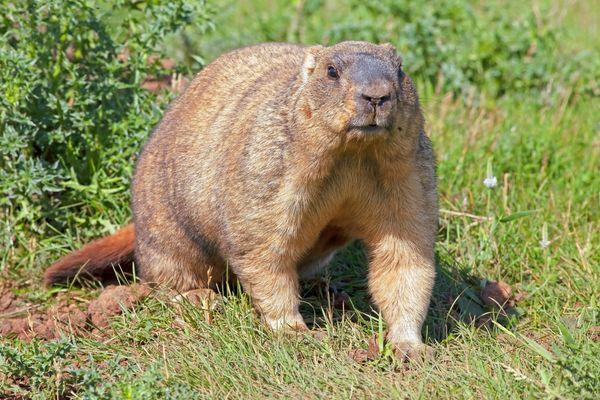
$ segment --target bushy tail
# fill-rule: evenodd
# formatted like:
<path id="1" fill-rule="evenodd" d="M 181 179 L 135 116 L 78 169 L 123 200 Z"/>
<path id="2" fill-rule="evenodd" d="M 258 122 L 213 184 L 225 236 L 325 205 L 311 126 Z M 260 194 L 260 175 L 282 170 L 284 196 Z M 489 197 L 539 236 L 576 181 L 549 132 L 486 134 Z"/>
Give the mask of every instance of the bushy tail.
<path id="1" fill-rule="evenodd" d="M 115 278 L 115 271 L 129 274 L 133 272 L 133 261 L 135 236 L 133 222 L 120 229 L 112 235 L 95 240 L 87 244 L 80 249 L 66 255 L 48 268 L 44 275 L 44 282 L 46 286 L 68 282 L 75 279 L 92 280 L 109 280 Z"/>

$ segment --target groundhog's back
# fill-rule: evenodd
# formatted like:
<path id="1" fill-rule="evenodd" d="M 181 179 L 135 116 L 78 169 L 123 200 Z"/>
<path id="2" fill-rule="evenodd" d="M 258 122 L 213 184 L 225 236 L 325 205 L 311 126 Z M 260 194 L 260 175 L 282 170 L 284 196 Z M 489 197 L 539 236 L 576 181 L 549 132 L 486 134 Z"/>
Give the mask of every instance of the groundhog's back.
<path id="1" fill-rule="evenodd" d="M 237 147 L 248 140 L 257 141 L 247 137 L 257 125 L 264 123 L 277 125 L 281 123 L 276 115 L 289 108 L 289 96 L 297 86 L 306 47 L 282 43 L 267 43 L 237 49 L 222 55 L 206 66 L 193 80 L 186 91 L 172 103 L 145 146 L 143 154 L 137 166 L 137 173 L 146 175 L 145 170 L 154 171 L 157 165 L 172 164 L 182 167 L 168 168 L 172 178 L 179 174 L 186 175 L 191 170 L 200 171 L 215 168 L 207 165 L 216 161 L 223 162 L 224 157 L 229 159 L 238 152 Z M 200 178 L 196 176 L 177 176 L 176 182 L 185 186 L 187 180 Z M 202 180 L 210 180 L 211 173 L 203 174 Z"/>
<path id="2" fill-rule="evenodd" d="M 152 228 L 145 226 L 148 221 L 160 221 L 167 208 L 182 221 L 201 220 L 205 229 L 217 232 L 219 223 L 215 218 L 218 213 L 216 198 L 222 198 L 227 179 L 236 179 L 235 187 L 245 186 L 236 164 L 241 160 L 245 144 L 253 143 L 266 149 L 273 148 L 272 141 L 276 131 L 267 134 L 265 129 L 256 129 L 263 124 L 281 128 L 280 116 L 288 107 L 289 94 L 297 87 L 306 47 L 288 44 L 269 43 L 251 46 L 232 51 L 221 56 L 206 66 L 193 80 L 186 91 L 172 103 L 146 144 L 136 166 L 133 185 L 133 206 L 137 232 L 141 233 Z M 164 230 L 177 229 L 164 222 Z"/>
<path id="3" fill-rule="evenodd" d="M 197 75 L 183 95 L 173 103 L 170 114 L 175 114 L 186 111 L 202 119 L 208 115 L 218 115 L 228 111 L 232 111 L 239 114 L 252 106 L 264 105 L 271 99 L 283 95 L 298 77 L 304 57 L 305 47 L 283 43 L 267 43 L 237 49 L 222 55 L 209 64 Z M 214 123 L 218 121 L 213 120 L 206 122 Z M 172 115 L 177 117 L 181 115 Z"/>

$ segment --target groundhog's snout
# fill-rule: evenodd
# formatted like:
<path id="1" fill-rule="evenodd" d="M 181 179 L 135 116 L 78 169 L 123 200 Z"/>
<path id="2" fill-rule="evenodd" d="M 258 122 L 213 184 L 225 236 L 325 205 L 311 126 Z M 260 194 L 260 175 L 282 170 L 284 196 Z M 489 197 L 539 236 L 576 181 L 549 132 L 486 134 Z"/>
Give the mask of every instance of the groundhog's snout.
<path id="1" fill-rule="evenodd" d="M 377 62 L 366 62 L 359 64 L 353 75 L 354 89 L 355 115 L 351 122 L 351 128 L 364 128 L 368 129 L 379 128 L 390 128 L 393 123 L 393 114 L 396 108 L 396 98 L 394 85 L 392 79 L 388 70 L 377 63 Z"/>
<path id="2" fill-rule="evenodd" d="M 389 113 L 392 106 L 391 84 L 382 79 L 359 88 L 358 89 L 357 98 L 356 100 L 359 106 L 358 108 L 361 113 L 365 114 L 364 116 L 368 121 L 370 118 L 370 125 L 378 125 L 377 116 L 384 117 Z"/>
<path id="3" fill-rule="evenodd" d="M 363 85 L 357 85 L 355 95 L 355 110 L 356 114 L 352 125 L 358 128 L 373 128 L 377 127 L 382 128 L 389 128 L 392 123 L 392 115 L 396 102 L 396 97 L 393 91 L 393 84 L 385 79 L 377 79 L 361 84 Z"/>

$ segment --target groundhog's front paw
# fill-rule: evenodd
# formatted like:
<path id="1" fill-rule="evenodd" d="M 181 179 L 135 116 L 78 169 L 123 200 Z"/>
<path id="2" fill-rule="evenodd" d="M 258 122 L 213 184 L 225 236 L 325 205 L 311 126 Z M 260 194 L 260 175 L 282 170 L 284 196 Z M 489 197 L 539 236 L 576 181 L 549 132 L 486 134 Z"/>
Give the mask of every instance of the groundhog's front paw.
<path id="1" fill-rule="evenodd" d="M 418 361 L 429 360 L 433 358 L 435 353 L 434 349 L 427 345 L 420 342 L 411 342 L 405 341 L 394 344 L 394 353 L 396 357 L 403 361 Z"/>

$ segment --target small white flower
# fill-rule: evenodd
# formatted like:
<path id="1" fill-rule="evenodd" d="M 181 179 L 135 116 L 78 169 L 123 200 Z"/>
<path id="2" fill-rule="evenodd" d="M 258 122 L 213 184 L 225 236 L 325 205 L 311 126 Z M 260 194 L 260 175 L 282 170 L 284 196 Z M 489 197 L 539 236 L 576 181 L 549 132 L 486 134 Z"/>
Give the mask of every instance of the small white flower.
<path id="1" fill-rule="evenodd" d="M 493 174 L 492 163 L 491 159 L 488 159 L 486 173 L 486 177 L 483 181 L 483 184 L 488 188 L 494 188 L 497 184 L 497 179 Z"/>
<path id="2" fill-rule="evenodd" d="M 494 188 L 497 184 L 497 179 L 495 176 L 491 175 L 492 176 L 487 176 L 483 181 L 483 183 L 486 187 L 490 188 Z"/>
<path id="3" fill-rule="evenodd" d="M 542 239 L 539 243 L 542 249 L 544 249 L 548 247 L 550 245 L 550 241 Z"/>

